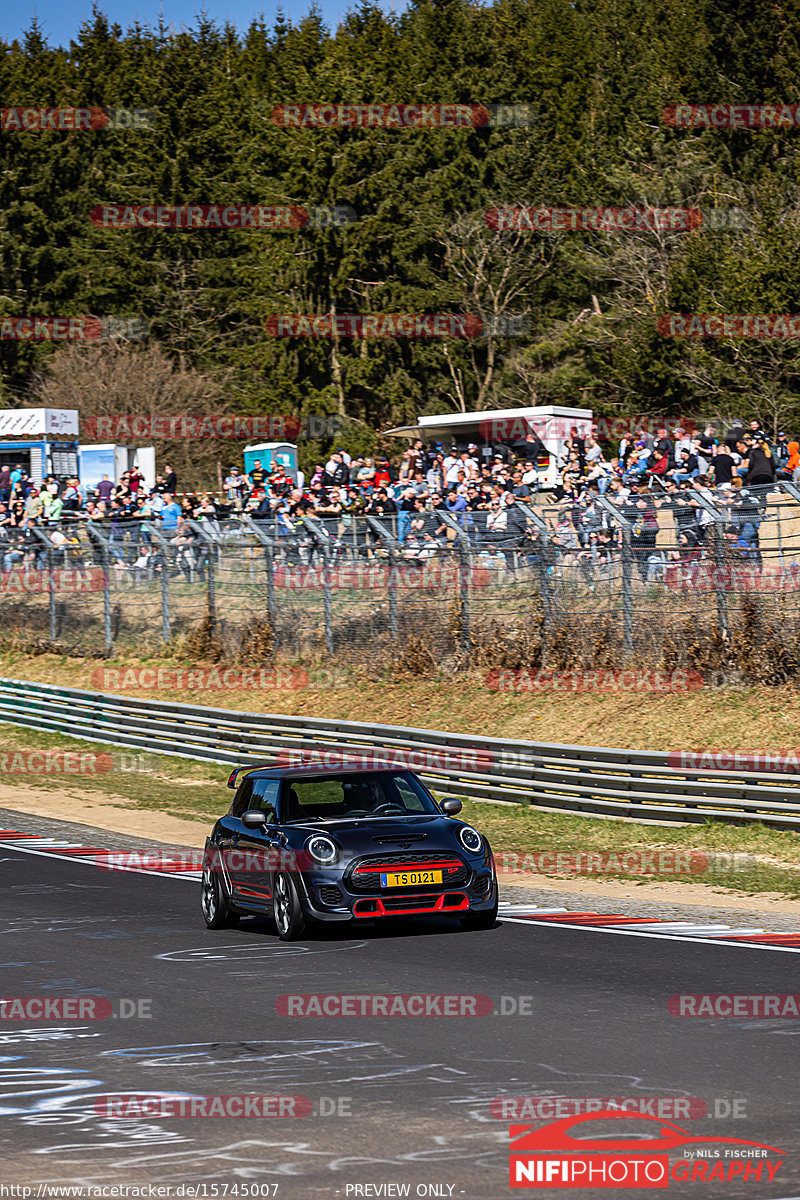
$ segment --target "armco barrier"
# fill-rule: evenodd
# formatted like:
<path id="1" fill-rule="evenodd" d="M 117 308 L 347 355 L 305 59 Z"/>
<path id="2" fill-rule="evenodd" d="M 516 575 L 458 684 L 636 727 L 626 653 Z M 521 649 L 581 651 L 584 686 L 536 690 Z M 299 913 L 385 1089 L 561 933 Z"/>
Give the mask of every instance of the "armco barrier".
<path id="1" fill-rule="evenodd" d="M 710 819 L 764 823 L 785 828 L 800 828 L 800 774 L 683 769 L 669 765 L 669 753 L 514 741 L 411 728 L 231 710 L 117 696 L 0 677 L 0 721 L 114 745 L 135 747 L 155 753 L 226 763 L 269 762 L 290 751 L 362 752 L 377 747 L 434 757 L 446 750 L 467 756 L 472 752 L 479 770 L 457 770 L 431 762 L 416 770 L 437 795 L 454 795 L 487 801 L 520 803 L 595 815 L 623 816 L 645 821 L 701 822 Z"/>

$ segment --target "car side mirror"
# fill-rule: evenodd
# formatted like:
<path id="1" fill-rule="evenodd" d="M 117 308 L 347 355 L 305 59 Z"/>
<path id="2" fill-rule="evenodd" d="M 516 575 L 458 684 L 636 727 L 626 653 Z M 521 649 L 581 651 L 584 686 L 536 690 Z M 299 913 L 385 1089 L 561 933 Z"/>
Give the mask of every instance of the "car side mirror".
<path id="1" fill-rule="evenodd" d="M 265 813 L 260 810 L 249 810 L 242 815 L 242 824 L 247 828 L 256 828 L 265 826 L 267 822 Z"/>
<path id="2" fill-rule="evenodd" d="M 448 816 L 455 816 L 461 812 L 463 806 L 461 800 L 454 798 L 449 798 L 441 802 L 441 808 L 444 814 Z"/>

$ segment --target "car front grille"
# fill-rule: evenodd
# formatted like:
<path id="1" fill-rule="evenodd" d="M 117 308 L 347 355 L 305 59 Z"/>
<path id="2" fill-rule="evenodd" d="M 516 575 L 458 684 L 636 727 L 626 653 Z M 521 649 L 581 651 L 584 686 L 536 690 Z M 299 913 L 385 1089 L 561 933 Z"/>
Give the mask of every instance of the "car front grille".
<path id="1" fill-rule="evenodd" d="M 488 875 L 481 875 L 476 878 L 472 885 L 472 891 L 474 895 L 479 896 L 486 894 L 489 890 L 491 885 L 491 877 Z"/>
<path id="2" fill-rule="evenodd" d="M 409 853 L 404 854 L 373 856 L 359 859 L 349 869 L 346 881 L 352 891 L 367 894 L 381 891 L 380 875 L 387 872 L 437 870 L 442 870 L 442 883 L 426 885 L 415 884 L 410 885 L 417 893 L 421 890 L 434 892 L 465 884 L 469 876 L 469 868 L 458 856 L 448 852 L 438 853 Z M 391 889 L 402 895 L 404 889 Z"/>
<path id="3" fill-rule="evenodd" d="M 343 895 L 339 888 L 335 886 L 324 886 L 319 888 L 319 895 L 322 902 L 329 906 L 333 906 L 341 904 L 343 900 Z"/>

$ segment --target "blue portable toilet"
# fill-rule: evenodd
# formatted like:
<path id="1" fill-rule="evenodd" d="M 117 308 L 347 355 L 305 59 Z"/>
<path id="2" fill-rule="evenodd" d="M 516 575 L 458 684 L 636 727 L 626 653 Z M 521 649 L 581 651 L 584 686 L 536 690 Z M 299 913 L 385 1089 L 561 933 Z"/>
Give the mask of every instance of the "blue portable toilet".
<path id="1" fill-rule="evenodd" d="M 282 465 L 292 480 L 298 486 L 298 449 L 295 444 L 287 442 L 268 442 L 255 445 L 249 445 L 244 448 L 244 471 L 247 475 L 253 468 L 256 460 L 260 460 L 263 468 L 269 472 L 273 463 Z"/>

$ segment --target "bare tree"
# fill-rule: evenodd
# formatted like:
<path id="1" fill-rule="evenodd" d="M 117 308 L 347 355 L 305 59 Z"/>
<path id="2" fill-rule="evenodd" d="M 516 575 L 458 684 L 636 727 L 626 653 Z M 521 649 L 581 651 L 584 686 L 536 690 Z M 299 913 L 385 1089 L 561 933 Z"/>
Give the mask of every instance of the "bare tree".
<path id="1" fill-rule="evenodd" d="M 37 406 L 78 409 L 81 422 L 96 416 L 202 416 L 230 411 L 230 402 L 225 399 L 226 372 L 203 372 L 175 365 L 155 341 L 140 346 L 115 340 L 100 344 L 68 344 L 58 349 L 42 372 L 33 377 L 26 399 Z M 169 462 L 187 487 L 215 487 L 217 459 L 238 458 L 242 446 L 211 439 L 204 441 L 161 440 L 155 445 L 160 463 Z"/>
<path id="2" fill-rule="evenodd" d="M 444 251 L 444 262 L 451 280 L 458 284 L 459 295 L 458 306 L 463 312 L 478 315 L 484 320 L 485 344 L 471 342 L 467 354 L 456 356 L 445 341 L 443 349 L 453 384 L 452 402 L 461 411 L 467 411 L 468 395 L 475 394 L 474 409 L 479 410 L 488 407 L 493 397 L 499 359 L 502 353 L 500 339 L 512 336 L 515 318 L 528 315 L 536 283 L 554 266 L 557 244 L 523 232 L 498 230 L 489 227 L 484 213 L 461 216 L 438 240 Z"/>

